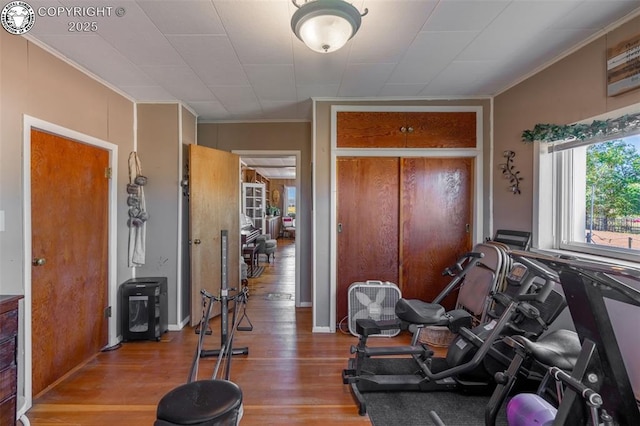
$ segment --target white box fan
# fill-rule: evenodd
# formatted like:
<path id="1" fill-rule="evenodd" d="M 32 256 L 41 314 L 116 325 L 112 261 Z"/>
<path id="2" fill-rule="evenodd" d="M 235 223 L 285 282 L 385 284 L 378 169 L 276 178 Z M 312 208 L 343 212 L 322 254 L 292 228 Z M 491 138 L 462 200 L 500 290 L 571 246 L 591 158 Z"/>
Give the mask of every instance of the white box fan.
<path id="1" fill-rule="evenodd" d="M 395 306 L 397 302 L 401 297 L 401 292 L 397 285 L 387 282 L 369 280 L 365 282 L 356 282 L 350 285 L 348 289 L 348 320 L 350 333 L 357 337 L 359 336 L 356 332 L 356 319 L 388 320 L 392 320 L 398 318 L 395 314 Z M 381 334 L 371 336 L 387 337 L 391 337 L 399 334 L 400 330 L 383 330 Z"/>

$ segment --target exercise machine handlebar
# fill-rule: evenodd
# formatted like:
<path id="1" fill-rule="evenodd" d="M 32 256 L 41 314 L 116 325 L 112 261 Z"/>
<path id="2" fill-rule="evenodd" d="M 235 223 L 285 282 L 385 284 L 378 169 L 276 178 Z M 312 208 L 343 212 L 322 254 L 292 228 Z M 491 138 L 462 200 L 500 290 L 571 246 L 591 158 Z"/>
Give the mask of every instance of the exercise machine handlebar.
<path id="1" fill-rule="evenodd" d="M 505 310 L 500 317 L 489 335 L 484 340 L 482 344 L 472 358 L 467 362 L 445 370 L 436 373 L 432 372 L 429 366 L 425 363 L 422 369 L 426 376 L 433 380 L 438 380 L 442 379 L 473 370 L 479 365 L 487 354 L 491 349 L 494 343 L 512 319 L 513 312 L 520 312 L 532 318 L 536 318 L 541 321 L 538 310 L 531 305 L 525 302 L 530 300 L 544 303 L 559 280 L 558 275 L 547 270 L 538 264 L 533 262 L 527 262 L 531 267 L 533 274 L 528 278 L 529 282 L 523 286 L 523 292 L 508 302 Z M 536 287 L 532 293 L 527 293 L 532 286 L 534 278 L 537 276 L 544 279 L 544 284 L 540 287 Z M 463 327 L 460 331 L 462 335 L 472 342 L 475 340 L 472 332 Z M 502 303 L 507 302 L 503 298 Z"/>

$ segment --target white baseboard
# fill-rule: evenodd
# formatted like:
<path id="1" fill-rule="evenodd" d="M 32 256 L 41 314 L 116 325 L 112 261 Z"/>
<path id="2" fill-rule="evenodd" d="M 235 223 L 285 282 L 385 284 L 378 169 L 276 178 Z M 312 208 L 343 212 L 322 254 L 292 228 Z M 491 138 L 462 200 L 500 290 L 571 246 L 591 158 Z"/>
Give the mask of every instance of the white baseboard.
<path id="1" fill-rule="evenodd" d="M 315 333 L 333 333 L 333 332 L 330 327 L 318 327 L 314 326 L 312 329 L 312 332 Z"/>
<path id="2" fill-rule="evenodd" d="M 169 331 L 179 331 L 183 329 L 190 321 L 190 316 L 187 316 L 183 321 L 178 324 L 172 324 L 168 326 Z"/>

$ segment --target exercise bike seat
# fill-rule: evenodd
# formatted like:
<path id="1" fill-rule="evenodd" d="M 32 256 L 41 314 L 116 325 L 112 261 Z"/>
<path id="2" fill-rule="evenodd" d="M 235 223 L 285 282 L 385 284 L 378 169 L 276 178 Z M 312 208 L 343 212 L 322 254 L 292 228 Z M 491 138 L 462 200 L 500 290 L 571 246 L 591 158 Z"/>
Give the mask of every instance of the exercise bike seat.
<path id="1" fill-rule="evenodd" d="M 581 350 L 581 344 L 577 333 L 569 330 L 561 329 L 554 331 L 534 342 L 521 335 L 510 336 L 512 339 L 518 343 L 539 362 L 548 366 L 555 366 L 566 371 L 570 371 L 574 368 Z"/>
<path id="2" fill-rule="evenodd" d="M 454 332 L 458 331 L 460 327 L 470 327 L 472 323 L 472 315 L 463 309 L 459 309 L 447 312 L 445 311 L 444 307 L 438 304 L 425 302 L 418 299 L 400 299 L 395 306 L 395 311 L 396 315 L 400 320 L 410 324 L 429 326 L 447 326 Z"/>
<path id="3" fill-rule="evenodd" d="M 427 302 L 417 299 L 405 299 L 401 298 L 395 305 L 395 313 L 400 320 L 413 324 L 442 325 L 446 325 L 446 320 L 444 316 L 446 310 L 441 305 Z M 438 324 L 439 322 L 443 322 L 443 324 Z"/>

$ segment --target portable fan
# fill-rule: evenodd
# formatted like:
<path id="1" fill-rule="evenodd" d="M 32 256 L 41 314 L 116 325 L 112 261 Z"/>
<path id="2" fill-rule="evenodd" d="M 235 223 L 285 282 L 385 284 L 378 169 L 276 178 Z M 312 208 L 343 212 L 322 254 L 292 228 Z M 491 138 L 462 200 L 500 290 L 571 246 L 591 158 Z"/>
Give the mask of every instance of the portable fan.
<path id="1" fill-rule="evenodd" d="M 352 335 L 359 336 L 356 332 L 356 319 L 391 320 L 397 318 L 395 314 L 395 306 L 397 302 L 401 297 L 401 292 L 397 285 L 389 282 L 375 281 L 369 281 L 364 283 L 358 282 L 351 284 L 348 290 L 348 316 L 349 330 Z M 392 337 L 398 334 L 401 330 L 383 330 L 381 334 L 376 336 Z"/>

